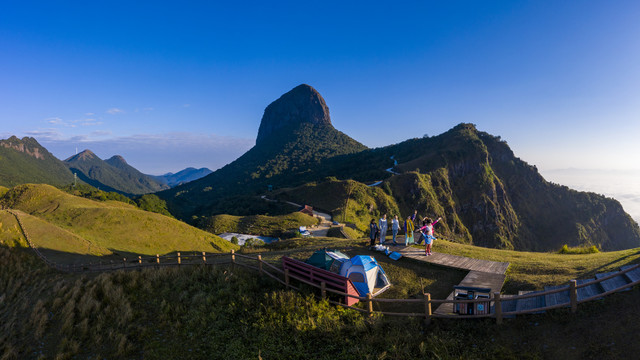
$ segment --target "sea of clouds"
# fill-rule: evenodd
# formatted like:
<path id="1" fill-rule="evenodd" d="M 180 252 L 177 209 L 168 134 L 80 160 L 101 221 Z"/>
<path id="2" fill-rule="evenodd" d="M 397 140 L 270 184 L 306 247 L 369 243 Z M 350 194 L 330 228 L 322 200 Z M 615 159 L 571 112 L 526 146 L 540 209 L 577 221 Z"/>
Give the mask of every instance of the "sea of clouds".
<path id="1" fill-rule="evenodd" d="M 576 190 L 593 192 L 614 198 L 620 202 L 627 213 L 631 215 L 635 221 L 640 223 L 640 170 L 596 170 L 574 169 L 563 169 L 557 170 L 540 171 L 546 180 L 566 186 Z"/>

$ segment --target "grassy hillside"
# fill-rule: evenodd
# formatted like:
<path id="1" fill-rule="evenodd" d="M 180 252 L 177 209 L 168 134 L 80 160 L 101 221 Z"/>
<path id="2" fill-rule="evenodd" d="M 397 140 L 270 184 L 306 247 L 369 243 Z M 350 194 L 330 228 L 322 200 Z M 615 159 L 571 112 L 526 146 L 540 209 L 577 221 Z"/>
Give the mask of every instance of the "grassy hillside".
<path id="1" fill-rule="evenodd" d="M 208 231 L 214 234 L 218 234 L 226 232 L 232 232 L 274 237 L 284 237 L 290 230 L 295 229 L 301 226 L 310 226 L 317 225 L 319 219 L 297 212 L 286 215 L 278 216 L 253 215 L 244 217 L 228 215 L 217 215 L 210 217 L 200 219 L 197 224 L 198 228 Z"/>
<path id="2" fill-rule="evenodd" d="M 33 138 L 26 137 L 22 139 L 12 136 L 10 139 L 0 140 L 0 185 L 11 187 L 17 185 L 27 183 L 42 183 L 60 186 L 68 184 L 73 182 L 73 175 L 67 168 L 64 163 L 52 155 Z"/>
<path id="3" fill-rule="evenodd" d="M 138 209 L 134 206 L 117 201 L 108 201 L 100 202 L 73 196 L 47 185 L 29 185 L 14 187 L 0 199 L 0 205 L 20 210 L 75 236 L 91 244 L 90 253 L 99 255 L 107 251 L 153 255 L 157 253 L 163 254 L 175 251 L 205 251 L 209 252 L 228 251 L 235 247 L 228 242 L 205 231 L 197 229 L 172 218 Z M 44 232 L 45 223 L 35 221 L 24 223 L 30 233 Z M 63 244 L 50 243 L 52 249 L 64 251 Z"/>
<path id="4" fill-rule="evenodd" d="M 424 326 L 420 319 L 381 317 L 368 318 L 357 312 L 336 307 L 313 298 L 310 293 L 287 291 L 270 279 L 242 269 L 190 267 L 107 273 L 90 276 L 60 273 L 47 269 L 30 253 L 0 247 L 0 288 L 3 310 L 0 314 L 0 355 L 4 359 L 52 358 L 103 358 L 192 359 L 226 358 L 241 359 L 336 359 L 412 359 L 416 358 L 439 359 L 594 359 L 635 358 L 640 347 L 635 338 L 640 329 L 640 291 L 636 288 L 629 292 L 612 295 L 601 301 L 579 305 L 577 314 L 570 314 L 566 309 L 508 319 L 500 327 L 491 319 L 471 321 L 433 319 L 431 326 Z M 442 276 L 438 271 L 424 273 L 435 280 Z M 414 278 L 410 285 L 420 292 L 419 278 Z M 397 284 L 398 288 L 406 289 L 407 285 Z"/>

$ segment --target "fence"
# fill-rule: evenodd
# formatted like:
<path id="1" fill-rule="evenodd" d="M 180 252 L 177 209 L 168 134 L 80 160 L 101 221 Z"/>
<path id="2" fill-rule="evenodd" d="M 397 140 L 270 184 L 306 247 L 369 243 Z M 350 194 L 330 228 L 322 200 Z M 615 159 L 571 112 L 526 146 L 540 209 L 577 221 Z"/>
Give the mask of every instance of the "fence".
<path id="1" fill-rule="evenodd" d="M 639 268 L 640 264 L 635 265 L 615 273 L 590 281 L 578 284 L 576 280 L 571 280 L 568 285 L 557 289 L 503 298 L 499 292 L 493 293 L 491 299 L 473 299 L 467 300 L 441 299 L 432 299 L 430 293 L 423 293 L 423 299 L 383 299 L 373 298 L 370 293 L 363 297 L 340 291 L 330 286 L 322 279 L 318 285 L 316 279 L 305 278 L 302 273 L 296 274 L 290 273 L 288 269 L 284 270 L 262 259 L 262 255 L 252 256 L 234 253 L 233 249 L 230 253 L 190 253 L 170 255 L 141 256 L 131 259 L 123 258 L 121 262 L 114 261 L 84 264 L 68 265 L 57 264 L 47 259 L 33 246 L 17 213 L 9 210 L 16 218 L 29 245 L 48 266 L 64 272 L 82 272 L 124 270 L 130 270 L 155 267 L 202 265 L 214 266 L 221 265 L 240 266 L 258 271 L 262 275 L 267 276 L 282 284 L 288 289 L 301 290 L 299 286 L 293 286 L 291 279 L 319 290 L 316 296 L 333 304 L 345 307 L 371 316 L 375 313 L 390 316 L 423 317 L 428 324 L 432 318 L 453 318 L 457 319 L 480 318 L 495 318 L 499 325 L 503 322 L 504 317 L 527 314 L 560 308 L 568 307 L 572 313 L 576 313 L 578 304 L 598 299 L 616 292 L 631 288 L 640 284 L 640 279 L 598 294 L 578 300 L 578 289 L 600 283 Z M 503 304 L 507 301 L 515 301 L 559 293 L 569 291 L 569 298 L 568 302 L 516 311 L 503 311 Z M 460 315 L 454 314 L 433 314 L 432 306 L 448 303 L 459 303 L 485 304 L 489 301 L 492 309 L 483 314 Z M 403 313 L 372 310 L 374 303 L 413 304 L 423 303 L 425 309 L 421 312 Z M 345 298 L 353 298 L 363 303 L 365 308 L 356 307 L 348 305 L 349 301 L 335 301 L 328 298 L 327 293 L 331 293 Z"/>

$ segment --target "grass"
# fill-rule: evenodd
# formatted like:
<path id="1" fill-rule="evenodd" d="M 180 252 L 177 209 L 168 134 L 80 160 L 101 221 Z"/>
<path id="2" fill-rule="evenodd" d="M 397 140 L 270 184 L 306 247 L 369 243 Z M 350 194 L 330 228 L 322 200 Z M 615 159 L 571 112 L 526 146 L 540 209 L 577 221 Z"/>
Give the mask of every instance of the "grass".
<path id="1" fill-rule="evenodd" d="M 507 320 L 500 327 L 491 319 L 472 321 L 435 319 L 428 328 L 418 319 L 366 316 L 316 300 L 309 294 L 284 290 L 280 285 L 249 270 L 225 267 L 190 267 L 83 275 L 58 273 L 48 269 L 29 252 L 0 247 L 0 302 L 4 305 L 0 317 L 0 359 L 43 358 L 59 359 L 88 358 L 203 359 L 217 358 L 262 359 L 407 359 L 422 358 L 445 359 L 526 359 L 559 358 L 568 359 L 634 358 L 640 349 L 635 337 L 640 329 L 640 292 L 638 288 L 608 297 L 604 300 L 580 305 L 575 315 L 565 309 Z M 335 242 L 328 240 L 316 240 L 317 244 Z M 395 270 L 385 264 L 391 277 Z"/>
<path id="2" fill-rule="evenodd" d="M 25 218 L 25 226 L 28 232 L 36 234 L 44 247 L 63 253 L 74 253 L 101 256 L 109 253 L 153 255 L 181 251 L 227 252 L 238 247 L 219 237 L 166 216 L 141 210 L 134 206 L 117 201 L 95 201 L 70 195 L 48 185 L 23 185 L 10 189 L 0 201 L 4 205 L 22 211 L 38 219 Z M 61 241 L 56 241 L 59 234 Z"/>
<path id="3" fill-rule="evenodd" d="M 589 278 L 600 272 L 614 271 L 624 265 L 637 263 L 640 259 L 640 248 L 619 251 L 582 254 L 568 254 L 512 251 L 486 248 L 456 243 L 439 239 L 434 242 L 433 251 L 473 258 L 510 263 L 507 273 L 507 278 L 502 292 L 514 294 L 519 290 L 539 290 L 548 285 L 555 285 L 564 284 L 573 279 Z"/>
<path id="4" fill-rule="evenodd" d="M 319 219 L 304 214 L 299 212 L 294 212 L 289 214 L 277 216 L 255 215 L 247 216 L 217 215 L 202 219 L 198 222 L 198 227 L 214 234 L 219 234 L 227 232 L 231 232 L 274 237 L 291 237 L 296 229 L 301 226 L 311 226 L 319 224 Z"/>

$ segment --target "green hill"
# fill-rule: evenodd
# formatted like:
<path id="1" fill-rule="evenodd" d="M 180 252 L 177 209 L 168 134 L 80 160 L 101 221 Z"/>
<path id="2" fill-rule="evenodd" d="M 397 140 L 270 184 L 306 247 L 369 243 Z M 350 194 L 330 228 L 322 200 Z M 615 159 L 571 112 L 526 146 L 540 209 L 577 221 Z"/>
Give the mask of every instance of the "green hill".
<path id="1" fill-rule="evenodd" d="M 114 252 L 152 255 L 169 253 L 175 251 L 204 251 L 211 252 L 228 251 L 236 246 L 216 236 L 166 216 L 141 210 L 134 206 L 117 201 L 95 201 L 70 195 L 48 185 L 35 185 L 29 184 L 11 188 L 0 200 L 0 205 L 21 211 L 36 218 L 26 217 L 24 221 L 30 234 L 38 234 L 36 242 L 51 250 L 98 255 Z"/>
<path id="2" fill-rule="evenodd" d="M 115 156 L 105 161 L 101 159 L 89 150 L 85 150 L 67 159 L 66 158 L 65 163 L 72 172 L 76 173 L 81 180 L 97 188 L 107 191 L 114 191 L 122 193 L 136 195 L 150 193 L 162 190 L 169 186 L 162 184 L 150 176 L 144 174 L 127 164 L 125 160 L 120 156 Z"/>
<path id="3" fill-rule="evenodd" d="M 462 124 L 436 137 L 409 140 L 399 144 L 329 159 L 323 162 L 308 175 L 309 179 L 322 179 L 326 176 L 335 177 L 294 188 L 277 191 L 283 199 L 309 204 L 330 211 L 335 219 L 356 223 L 361 230 L 371 218 L 376 218 L 385 213 L 405 217 L 417 209 L 420 216 L 443 217 L 444 221 L 435 228 L 440 235 L 460 242 L 495 248 L 542 251 L 558 250 L 564 243 L 570 246 L 595 246 L 608 251 L 640 246 L 640 229 L 616 200 L 592 193 L 580 192 L 547 182 L 534 167 L 515 157 L 506 143 L 499 138 L 479 131 L 472 124 Z M 372 183 L 382 180 L 381 185 L 367 189 L 363 183 Z M 384 170 L 392 167 L 396 175 Z M 359 182 L 344 182 L 356 178 Z"/>
<path id="4" fill-rule="evenodd" d="M 52 155 L 33 138 L 27 137 L 20 139 L 14 136 L 8 139 L 0 140 L 0 185 L 10 187 L 21 184 L 28 183 L 42 183 L 60 186 L 72 183 L 74 179 L 72 174 L 64 164 L 64 163 Z"/>

